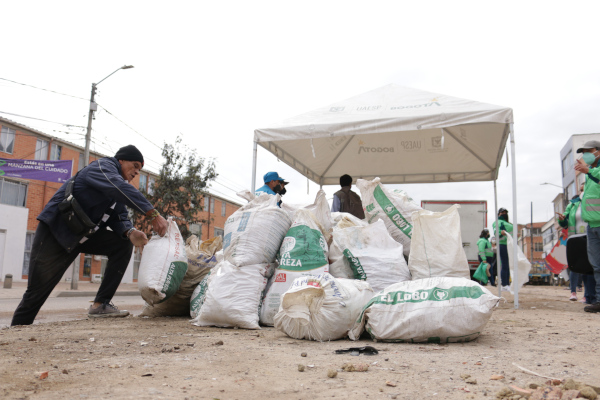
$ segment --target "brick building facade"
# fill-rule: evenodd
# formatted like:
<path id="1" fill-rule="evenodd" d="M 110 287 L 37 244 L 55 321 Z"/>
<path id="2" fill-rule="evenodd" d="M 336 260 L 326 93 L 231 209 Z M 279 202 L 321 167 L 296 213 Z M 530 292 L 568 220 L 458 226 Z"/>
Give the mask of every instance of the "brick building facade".
<path id="1" fill-rule="evenodd" d="M 4 279 L 5 273 L 12 273 L 14 281 L 27 280 L 29 257 L 34 234 L 38 224 L 37 217 L 45 205 L 60 187 L 61 183 L 24 179 L 0 177 L 0 279 Z M 67 141 L 57 138 L 0 116 L 0 158 L 9 159 L 72 160 L 72 175 L 83 167 L 83 148 Z M 204 211 L 200 212 L 200 218 L 206 220 L 206 223 L 192 226 L 190 230 L 204 240 L 223 234 L 226 219 L 241 206 L 215 195 L 209 195 L 203 201 Z M 107 260 L 105 256 L 82 254 L 75 262 L 79 262 L 79 281 L 87 281 L 100 278 L 106 265 Z M 157 175 L 143 169 L 131 184 L 143 192 L 151 191 Z M 137 282 L 137 274 L 141 257 L 139 252 L 135 252 L 122 282 Z M 90 162 L 107 155 L 90 152 Z M 68 281 L 71 275 L 71 267 L 64 276 Z"/>

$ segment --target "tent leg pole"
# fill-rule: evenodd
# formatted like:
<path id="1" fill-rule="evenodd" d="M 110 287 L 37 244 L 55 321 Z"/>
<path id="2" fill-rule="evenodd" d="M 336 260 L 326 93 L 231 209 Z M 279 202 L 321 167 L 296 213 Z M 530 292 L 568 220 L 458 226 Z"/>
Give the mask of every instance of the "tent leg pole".
<path id="1" fill-rule="evenodd" d="M 501 297 L 501 267 L 502 267 L 501 263 L 499 237 L 499 231 L 498 214 L 497 209 L 498 211 L 497 190 L 497 182 L 498 181 L 494 180 L 494 198 L 495 220 L 495 224 L 496 228 L 495 232 L 496 246 L 496 256 L 497 272 L 497 276 L 496 280 L 498 291 L 498 297 Z"/>
<path id="2" fill-rule="evenodd" d="M 254 195 L 256 188 L 256 176 L 257 156 L 257 142 L 258 141 L 254 140 L 253 147 L 253 158 L 252 173 L 252 177 L 251 190 Z"/>
<path id="3" fill-rule="evenodd" d="M 509 127 L 510 131 L 511 154 L 512 168 L 512 183 L 513 205 L 513 226 L 518 227 L 517 212 L 517 203 L 516 178 L 515 145 L 513 123 L 511 123 Z M 515 271 L 513 278 L 514 289 L 514 308 L 519 309 L 518 294 L 519 289 L 518 274 L 518 229 L 517 230 L 517 239 L 513 238 L 513 267 Z"/>

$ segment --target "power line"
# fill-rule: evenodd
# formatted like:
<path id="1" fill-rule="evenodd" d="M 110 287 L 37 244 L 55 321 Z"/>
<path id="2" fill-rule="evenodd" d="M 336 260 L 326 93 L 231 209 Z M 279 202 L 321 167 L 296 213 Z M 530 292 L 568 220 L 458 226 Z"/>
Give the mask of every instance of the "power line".
<path id="1" fill-rule="evenodd" d="M 69 124 L 62 123 L 60 122 L 51 121 L 39 118 L 32 117 L 8 112 L 0 111 L 0 113 L 19 117 L 36 120 L 45 122 L 52 123 L 69 127 L 74 127 L 81 128 L 85 129 L 87 127 L 77 125 Z"/>
<path id="2" fill-rule="evenodd" d="M 61 95 L 78 99 L 82 100 L 89 101 L 89 99 L 87 99 L 63 93 L 52 90 L 42 88 L 31 85 L 18 82 L 4 78 L 0 78 L 0 80 L 2 80 L 6 81 L 20 85 L 29 87 L 44 91 L 50 92 L 52 93 Z"/>
<path id="3" fill-rule="evenodd" d="M 120 122 L 134 132 L 158 148 L 162 150 L 162 147 L 153 142 L 149 139 L 140 133 L 123 121 L 113 114 L 108 110 L 104 107 L 99 104 L 97 105 L 100 107 L 106 112 L 114 118 Z"/>

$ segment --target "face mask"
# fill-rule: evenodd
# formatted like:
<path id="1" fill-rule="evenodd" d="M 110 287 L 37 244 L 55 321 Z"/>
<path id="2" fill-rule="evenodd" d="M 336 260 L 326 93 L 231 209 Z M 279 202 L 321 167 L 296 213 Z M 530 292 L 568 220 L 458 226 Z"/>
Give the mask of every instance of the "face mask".
<path id="1" fill-rule="evenodd" d="M 589 165 L 591 165 L 596 161 L 596 157 L 595 152 L 591 153 L 589 152 L 582 154 L 582 158 L 585 163 Z"/>
<path id="2" fill-rule="evenodd" d="M 277 184 L 273 189 L 274 192 L 276 193 L 280 193 L 282 189 L 282 186 L 279 184 Z"/>
<path id="3" fill-rule="evenodd" d="M 282 196 L 285 194 L 286 194 L 287 191 L 285 187 L 278 193 Z"/>
<path id="4" fill-rule="evenodd" d="M 508 216 L 505 214 L 501 215 L 497 218 L 504 221 L 508 221 Z"/>

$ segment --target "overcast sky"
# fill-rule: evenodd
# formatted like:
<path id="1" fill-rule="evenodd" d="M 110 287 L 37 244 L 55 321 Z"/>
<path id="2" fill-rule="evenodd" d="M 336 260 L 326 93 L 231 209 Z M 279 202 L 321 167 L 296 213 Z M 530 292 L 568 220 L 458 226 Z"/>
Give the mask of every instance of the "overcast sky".
<path id="1" fill-rule="evenodd" d="M 149 170 L 157 171 L 162 160 L 159 147 L 179 135 L 202 156 L 216 160 L 219 177 L 211 190 L 243 203 L 234 192 L 251 186 L 253 130 L 390 83 L 513 108 L 515 123 L 518 207 L 519 222 L 529 222 L 532 201 L 535 222 L 547 221 L 552 215 L 551 201 L 561 189 L 540 183 L 561 184 L 560 150 L 572 134 L 600 132 L 600 66 L 597 2 L 506 1 L 501 3 L 451 1 L 320 1 L 293 2 L 275 1 L 186 2 L 120 1 L 87 2 L 77 1 L 2 2 L 2 37 L 0 77 L 78 97 L 72 98 L 0 80 L 0 115 L 7 117 L 83 146 L 85 129 L 42 122 L 6 114 L 11 113 L 85 127 L 91 85 L 127 63 L 136 68 L 119 71 L 98 86 L 97 102 L 121 121 L 100 109 L 94 122 L 92 150 L 112 155 L 122 145 L 133 143 L 144 152 Z M 493 182 L 401 185 L 415 200 L 442 199 L 487 200 L 493 209 Z M 275 170 L 291 182 L 284 200 L 293 203 L 311 203 L 319 187 L 308 180 L 259 147 L 257 183 L 265 172 Z M 503 159 L 498 183 L 499 203 L 514 215 L 511 194 L 511 170 Z M 328 199 L 339 188 L 327 186 Z"/>

